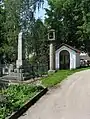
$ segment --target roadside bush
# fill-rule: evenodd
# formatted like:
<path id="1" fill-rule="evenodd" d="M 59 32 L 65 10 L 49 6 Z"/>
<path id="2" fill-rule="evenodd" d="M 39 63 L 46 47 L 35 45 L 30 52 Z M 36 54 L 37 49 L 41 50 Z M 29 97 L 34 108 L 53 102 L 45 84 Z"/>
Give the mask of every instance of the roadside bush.
<path id="1" fill-rule="evenodd" d="M 43 87 L 39 86 L 24 84 L 20 84 L 18 85 L 10 85 L 7 89 L 1 90 L 0 91 L 0 119 L 4 119 L 8 116 L 9 116 L 14 112 L 16 111 L 25 104 L 25 102 L 31 98 L 43 89 L 41 88 Z"/>

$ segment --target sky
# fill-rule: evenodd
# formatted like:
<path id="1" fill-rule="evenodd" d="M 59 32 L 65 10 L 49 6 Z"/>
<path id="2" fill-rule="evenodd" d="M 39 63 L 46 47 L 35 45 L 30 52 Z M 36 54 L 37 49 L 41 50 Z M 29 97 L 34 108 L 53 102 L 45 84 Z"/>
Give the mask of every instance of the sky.
<path id="1" fill-rule="evenodd" d="M 49 8 L 48 7 L 48 3 L 47 0 L 45 0 L 43 7 L 43 8 L 40 8 L 39 12 L 37 7 L 35 15 L 36 19 L 40 18 L 38 19 L 41 19 L 43 22 L 45 17 L 45 12 L 44 8 Z"/>

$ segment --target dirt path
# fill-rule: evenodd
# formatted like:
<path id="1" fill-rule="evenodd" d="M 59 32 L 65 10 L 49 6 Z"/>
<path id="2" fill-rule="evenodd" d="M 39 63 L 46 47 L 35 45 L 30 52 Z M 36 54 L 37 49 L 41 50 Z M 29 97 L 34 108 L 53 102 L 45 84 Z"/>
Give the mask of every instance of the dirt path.
<path id="1" fill-rule="evenodd" d="M 44 96 L 33 106 L 22 116 L 18 119 L 90 119 L 90 70 L 84 70 L 86 71 L 79 72 L 72 75 L 68 77 L 68 80 L 64 80 L 56 89 L 53 89 L 51 90 Z"/>

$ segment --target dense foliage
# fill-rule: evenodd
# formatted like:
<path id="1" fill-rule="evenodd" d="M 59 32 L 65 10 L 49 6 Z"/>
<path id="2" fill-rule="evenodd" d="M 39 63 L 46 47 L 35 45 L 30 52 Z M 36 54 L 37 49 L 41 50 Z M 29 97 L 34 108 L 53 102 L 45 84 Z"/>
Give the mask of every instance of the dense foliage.
<path id="1" fill-rule="evenodd" d="M 32 61 L 41 62 L 48 61 L 48 55 L 47 28 L 50 26 L 56 30 L 56 43 L 57 47 L 62 43 L 66 43 L 84 51 L 90 52 L 90 0 L 48 0 L 49 8 L 50 9 L 46 9 L 46 13 L 47 17 L 45 20 L 45 24 L 44 22 L 43 24 L 41 20 L 35 20 L 35 18 L 34 14 L 36 6 L 40 7 L 41 3 L 45 0 L 17 0 L 17 2 L 14 0 L 1 0 L 0 3 L 0 56 L 4 56 L 9 62 L 16 61 L 17 57 L 17 42 L 18 34 L 21 30 L 24 32 L 25 48 L 26 50 L 27 48 L 27 57 L 28 59 L 30 54 L 34 54 L 34 58 L 33 56 L 31 60 L 30 58 L 31 63 Z"/>
<path id="2" fill-rule="evenodd" d="M 34 16 L 34 12 L 37 4 L 38 8 L 39 8 L 41 4 L 42 2 L 43 4 L 43 0 L 17 0 L 17 3 L 16 0 L 0 0 L 0 54 L 2 57 L 3 55 L 5 59 L 9 62 L 15 61 L 17 58 L 17 41 L 18 35 L 20 31 L 23 31 L 25 35 L 28 31 L 30 34 L 31 29 L 34 24 L 35 19 Z M 26 41 L 26 38 L 25 39 Z"/>
<path id="3" fill-rule="evenodd" d="M 31 98 L 43 89 L 41 88 L 43 87 L 39 86 L 24 84 L 19 84 L 17 85 L 10 85 L 6 90 L 4 89 L 5 90 L 0 90 L 0 119 L 4 119 L 8 116 L 10 116 L 13 112 L 17 111 L 20 107 L 22 107 L 27 100 L 31 100 L 29 99 Z"/>
<path id="4" fill-rule="evenodd" d="M 48 54 L 49 54 L 48 50 L 49 44 L 48 43 L 47 32 L 47 28 L 46 27 L 40 19 L 36 20 L 35 21 L 33 27 L 32 25 L 31 33 L 30 31 L 27 35 L 27 39 L 26 37 L 27 41 L 27 45 L 28 53 L 29 55 L 30 53 L 34 55 L 32 56 L 34 57 L 30 58 L 30 62 L 33 64 L 37 64 L 35 63 L 42 64 L 47 64 L 48 60 Z"/>
<path id="5" fill-rule="evenodd" d="M 71 45 L 76 47 L 77 48 L 87 51 L 90 51 L 90 0 L 47 0 L 50 2 L 48 2 L 50 7 L 48 8 L 50 9 L 46 9 L 46 13 L 48 17 L 46 19 L 46 23 L 56 30 L 56 38 L 57 36 L 56 40 L 57 44 L 61 44 L 63 42 Z"/>

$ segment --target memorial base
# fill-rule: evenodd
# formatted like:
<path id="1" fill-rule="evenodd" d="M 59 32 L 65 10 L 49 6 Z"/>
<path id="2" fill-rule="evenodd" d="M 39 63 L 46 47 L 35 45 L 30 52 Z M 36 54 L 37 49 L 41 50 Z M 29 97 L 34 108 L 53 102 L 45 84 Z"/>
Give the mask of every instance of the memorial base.
<path id="1" fill-rule="evenodd" d="M 49 69 L 48 74 L 52 74 L 56 72 L 56 70 L 50 70 Z"/>
<path id="2" fill-rule="evenodd" d="M 1 77 L 2 79 L 13 80 L 21 80 L 19 81 L 27 80 L 33 78 L 34 78 L 32 74 L 31 73 L 31 69 L 30 71 L 29 65 L 25 65 L 23 66 L 18 67 L 20 68 L 15 68 L 13 71 L 9 72 L 9 74 L 5 76 Z"/>

